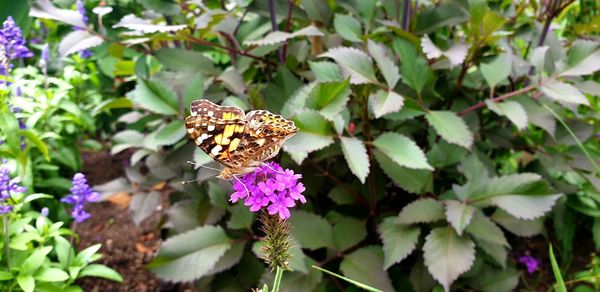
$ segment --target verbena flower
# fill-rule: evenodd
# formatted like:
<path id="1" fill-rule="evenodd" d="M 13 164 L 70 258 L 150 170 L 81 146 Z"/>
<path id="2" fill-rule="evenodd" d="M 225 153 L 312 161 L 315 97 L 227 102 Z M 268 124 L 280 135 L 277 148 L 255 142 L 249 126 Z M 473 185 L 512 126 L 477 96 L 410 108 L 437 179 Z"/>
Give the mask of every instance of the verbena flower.
<path id="1" fill-rule="evenodd" d="M 4 166 L 0 166 L 0 214 L 5 214 L 11 211 L 13 206 L 7 204 L 7 199 L 9 199 L 13 193 L 23 193 L 26 189 L 22 186 L 12 180 L 10 174 L 10 170 Z"/>
<path id="2" fill-rule="evenodd" d="M 234 203 L 241 199 L 244 199 L 244 205 L 249 206 L 251 212 L 257 212 L 265 207 L 269 214 L 273 215 L 277 214 L 282 219 L 286 219 L 290 217 L 290 213 L 289 208 L 294 207 L 297 200 L 304 204 L 306 200 L 302 193 L 306 189 L 299 180 L 302 176 L 288 169 L 284 171 L 282 167 L 276 163 L 271 162 L 262 165 L 258 167 L 251 173 L 241 176 L 239 180 L 235 180 L 233 186 L 235 192 L 231 194 L 230 201 Z"/>
<path id="3" fill-rule="evenodd" d="M 82 222 L 86 220 L 91 216 L 84 208 L 86 203 L 95 201 L 99 198 L 99 194 L 93 191 L 91 187 L 89 186 L 85 175 L 81 173 L 78 173 L 74 175 L 72 182 L 71 194 L 70 194 L 60 200 L 63 202 L 72 205 L 71 215 L 75 220 L 78 223 Z"/>
<path id="4" fill-rule="evenodd" d="M 11 60 L 23 58 L 28 58 L 33 56 L 33 54 L 27 47 L 20 28 L 16 24 L 11 16 L 8 16 L 4 22 L 3 27 L 0 31 L 0 45 L 4 46 L 5 53 L 7 58 Z"/>
<path id="5" fill-rule="evenodd" d="M 289 261 L 292 256 L 291 251 L 292 245 L 290 237 L 290 227 L 287 220 L 274 216 L 269 215 L 263 211 L 259 219 L 262 224 L 261 229 L 266 235 L 260 240 L 265 244 L 261 247 L 262 257 L 272 270 L 276 269 L 278 267 L 284 270 L 289 270 Z"/>
<path id="6" fill-rule="evenodd" d="M 529 255 L 525 255 L 520 257 L 519 258 L 519 262 L 525 266 L 527 270 L 528 273 L 531 274 L 535 272 L 538 269 L 539 265 L 539 261 L 535 258 Z"/>

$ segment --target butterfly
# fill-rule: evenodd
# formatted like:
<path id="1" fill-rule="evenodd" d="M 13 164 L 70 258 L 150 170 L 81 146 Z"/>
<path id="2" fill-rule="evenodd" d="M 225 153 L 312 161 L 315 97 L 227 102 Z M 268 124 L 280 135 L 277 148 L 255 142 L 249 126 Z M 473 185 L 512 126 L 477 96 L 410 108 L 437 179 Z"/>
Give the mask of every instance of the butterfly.
<path id="1" fill-rule="evenodd" d="M 191 102 L 191 115 L 186 118 L 185 125 L 188 134 L 201 149 L 224 167 L 218 177 L 229 179 L 234 175 L 250 173 L 265 161 L 277 155 L 285 141 L 294 135 L 298 130 L 294 122 L 265 110 L 257 110 L 251 111 L 246 114 L 240 108 L 233 106 L 221 106 L 205 99 L 201 99 Z"/>

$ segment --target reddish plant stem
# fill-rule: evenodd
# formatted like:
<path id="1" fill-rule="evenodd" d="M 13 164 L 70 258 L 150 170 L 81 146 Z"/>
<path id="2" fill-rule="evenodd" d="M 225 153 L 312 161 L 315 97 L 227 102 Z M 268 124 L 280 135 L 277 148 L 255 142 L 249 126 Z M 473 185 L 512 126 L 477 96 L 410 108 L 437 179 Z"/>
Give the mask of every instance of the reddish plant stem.
<path id="1" fill-rule="evenodd" d="M 288 0 L 289 3 L 288 8 L 287 20 L 286 22 L 285 31 L 288 32 L 290 31 L 291 27 L 292 16 L 294 8 L 294 1 L 292 0 Z M 288 41 L 286 40 L 282 50 L 283 59 L 284 63 L 287 57 L 288 45 Z"/>
<path id="2" fill-rule="evenodd" d="M 214 43 L 210 42 L 188 35 L 184 35 L 188 40 L 194 43 L 201 45 L 218 48 L 243 56 L 244 56 L 260 61 L 272 66 L 276 66 L 278 65 L 264 58 L 257 56 L 253 55 L 243 51 L 239 51 L 231 48 Z"/>
<path id="3" fill-rule="evenodd" d="M 514 91 L 508 93 L 491 99 L 492 102 L 499 102 L 508 98 L 526 93 L 536 88 L 538 86 L 534 85 L 530 85 L 525 87 L 518 90 Z M 463 116 L 467 114 L 485 106 L 486 105 L 484 101 L 482 101 L 473 105 L 458 113 L 459 116 Z"/>

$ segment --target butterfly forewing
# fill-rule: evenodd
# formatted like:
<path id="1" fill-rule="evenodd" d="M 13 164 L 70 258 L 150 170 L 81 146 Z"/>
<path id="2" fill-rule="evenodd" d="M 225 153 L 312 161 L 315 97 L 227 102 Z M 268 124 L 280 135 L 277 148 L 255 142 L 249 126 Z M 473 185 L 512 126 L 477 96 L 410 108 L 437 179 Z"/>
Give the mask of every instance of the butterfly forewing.
<path id="1" fill-rule="evenodd" d="M 215 119 L 230 120 L 239 119 L 244 120 L 245 116 L 244 112 L 240 108 L 233 106 L 221 106 L 214 103 L 208 100 L 204 99 L 200 99 L 192 102 L 190 110 L 192 116 L 203 116 L 201 115 L 217 118 Z"/>

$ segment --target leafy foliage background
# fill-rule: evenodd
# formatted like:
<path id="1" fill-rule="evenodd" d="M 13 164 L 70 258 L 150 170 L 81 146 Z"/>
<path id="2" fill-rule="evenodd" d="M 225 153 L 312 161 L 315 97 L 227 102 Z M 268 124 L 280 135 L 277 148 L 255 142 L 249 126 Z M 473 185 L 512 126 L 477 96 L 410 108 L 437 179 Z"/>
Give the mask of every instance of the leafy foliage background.
<path id="1" fill-rule="evenodd" d="M 422 292 L 436 287 L 508 291 L 518 286 L 520 273 L 508 253 L 512 236 L 528 237 L 544 234 L 557 243 L 564 259 L 572 256 L 574 229 L 592 236 L 600 246 L 598 162 L 598 76 L 600 49 L 593 27 L 598 22 L 594 4 L 584 1 L 515 2 L 511 1 L 260 1 L 223 3 L 216 1 L 105 1 L 111 12 L 97 10 L 88 29 L 63 32 L 57 25 L 83 26 L 64 1 L 39 0 L 31 4 L 30 15 L 37 17 L 61 39 L 57 54 L 63 58 L 83 49 L 92 49 L 102 84 L 110 88 L 91 113 L 112 113 L 115 119 L 103 125 L 113 144 L 112 154 L 133 148 L 126 179 L 104 186 L 105 193 L 134 186 L 136 194 L 130 208 L 139 223 L 158 205 L 158 195 L 151 187 L 166 180 L 174 190 L 163 228 L 169 228 L 169 235 L 150 267 L 163 280 L 178 282 L 196 281 L 198 289 L 248 289 L 272 277 L 257 258 L 260 242 L 254 215 L 243 206 L 228 204 L 229 183 L 215 179 L 212 171 L 192 169 L 185 160 L 213 167 L 217 166 L 185 137 L 183 122 L 192 99 L 203 98 L 247 109 L 264 108 L 293 119 L 301 131 L 286 143 L 277 161 L 303 174 L 310 202 L 295 211 L 290 219 L 295 247 L 290 265 L 294 271 L 285 274 L 282 287 L 293 292 L 340 286 L 310 266 L 321 266 L 384 291 L 411 289 Z M 182 179 L 198 178 L 198 184 L 180 185 Z M 88 1 L 88 10 L 99 5 L 98 1 Z M 545 220 L 559 222 L 546 230 Z"/>

